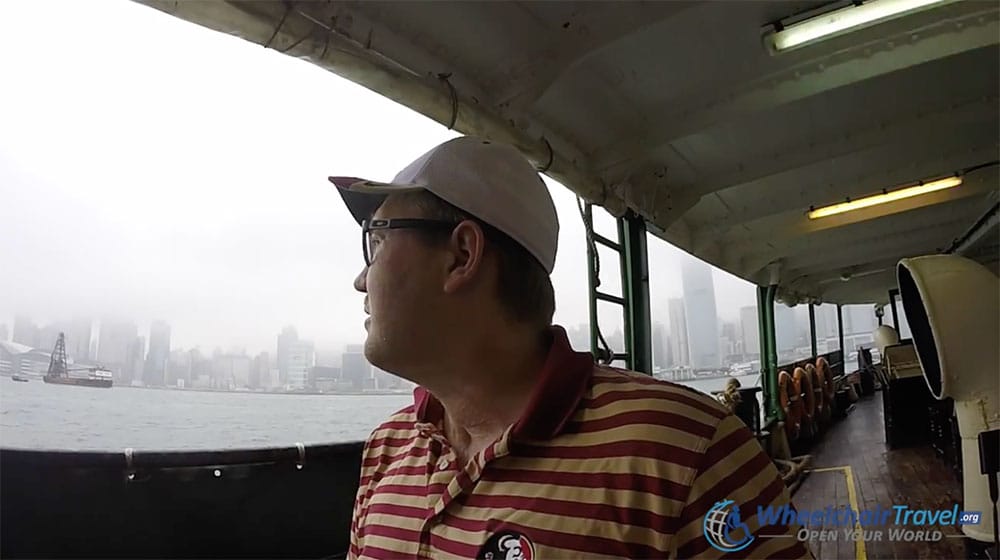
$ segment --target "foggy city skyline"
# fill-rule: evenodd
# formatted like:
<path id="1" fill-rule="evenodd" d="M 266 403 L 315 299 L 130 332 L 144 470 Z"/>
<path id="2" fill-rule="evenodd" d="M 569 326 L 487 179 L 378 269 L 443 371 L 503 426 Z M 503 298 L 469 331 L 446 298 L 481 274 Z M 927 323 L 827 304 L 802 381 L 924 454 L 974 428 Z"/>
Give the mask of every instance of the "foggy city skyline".
<path id="1" fill-rule="evenodd" d="M 50 20 L 42 7 L 4 4 L 0 11 L 6 20 L 22 22 L 0 38 L 0 47 L 10 51 L 42 34 L 55 33 L 73 47 L 68 65 L 65 47 L 45 42 L 0 61 L 0 71 L 23 86 L 0 91 L 0 194 L 6 202 L 0 209 L 0 258 L 7 272 L 0 277 L 0 323 L 12 325 L 15 315 L 27 315 L 40 324 L 82 317 L 133 322 L 146 334 L 154 320 L 171 325 L 173 346 L 188 348 L 245 348 L 249 354 L 272 350 L 276 331 L 293 324 L 320 348 L 331 349 L 364 342 L 362 296 L 351 285 L 361 267 L 360 230 L 325 177 L 334 174 L 386 179 L 432 146 L 458 134 L 406 108 L 310 64 L 125 1 L 86 5 L 64 4 L 67 17 Z M 560 220 L 560 246 L 553 278 L 557 303 L 555 322 L 569 328 L 588 323 L 584 229 L 572 192 L 546 177 Z M 681 296 L 680 263 L 689 255 L 650 235 L 652 320 L 667 323 L 667 300 Z M 713 268 L 719 316 L 737 321 L 739 308 L 756 301 L 752 285 Z M 620 294 L 616 256 L 602 250 L 602 289 Z M 602 305 L 599 310 L 602 331 L 621 329 L 620 309 Z M 614 221 L 600 209 L 594 213 L 598 232 L 614 233 Z M 73 23 L 75 14 L 94 23 L 84 28 Z M 71 96 L 64 95 L 67 82 L 76 85 Z"/>

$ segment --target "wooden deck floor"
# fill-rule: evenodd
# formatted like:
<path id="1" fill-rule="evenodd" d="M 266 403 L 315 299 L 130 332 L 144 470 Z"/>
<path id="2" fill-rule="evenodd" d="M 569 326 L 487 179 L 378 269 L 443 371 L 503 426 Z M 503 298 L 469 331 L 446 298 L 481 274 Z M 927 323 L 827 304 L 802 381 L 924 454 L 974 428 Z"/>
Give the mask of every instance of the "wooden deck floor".
<path id="1" fill-rule="evenodd" d="M 880 506 L 887 510 L 893 505 L 907 505 L 913 508 L 949 508 L 962 503 L 961 486 L 953 472 L 935 454 L 930 446 L 890 450 L 886 446 L 883 424 L 881 394 L 861 400 L 847 418 L 833 424 L 813 451 L 813 469 L 794 496 L 792 501 L 799 509 L 820 510 L 832 505 L 864 510 Z M 888 527 L 883 528 L 883 540 L 858 543 L 845 540 L 842 529 L 838 540 L 825 542 L 811 539 L 810 546 L 817 559 L 863 558 L 872 559 L 937 559 L 966 558 L 965 543 L 958 528 L 953 526 L 928 527 L 939 530 L 945 535 L 939 542 L 888 542 Z"/>

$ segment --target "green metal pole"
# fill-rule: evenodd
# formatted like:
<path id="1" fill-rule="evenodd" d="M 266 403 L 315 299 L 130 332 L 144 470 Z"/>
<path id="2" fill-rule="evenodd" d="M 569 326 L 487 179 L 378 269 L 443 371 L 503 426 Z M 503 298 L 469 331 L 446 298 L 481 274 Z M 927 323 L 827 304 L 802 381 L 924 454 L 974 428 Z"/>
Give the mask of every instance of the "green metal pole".
<path id="1" fill-rule="evenodd" d="M 815 316 L 815 304 L 811 303 L 808 306 L 810 327 L 811 349 L 811 354 L 814 361 L 818 356 L 817 334 Z"/>
<path id="2" fill-rule="evenodd" d="M 598 350 L 598 336 L 596 287 L 597 287 L 596 279 L 595 258 L 596 247 L 593 241 L 593 217 L 592 205 L 589 203 L 585 203 L 584 208 L 587 258 L 590 330 L 590 346 L 592 355 L 596 358 L 599 355 Z"/>
<path id="3" fill-rule="evenodd" d="M 653 374 L 651 324 L 651 310 L 649 290 L 649 275 L 646 228 L 644 219 L 630 210 L 624 218 L 619 219 L 620 231 L 619 239 L 623 242 L 623 253 L 624 260 L 622 285 L 627 288 L 627 303 L 626 324 L 627 352 L 631 362 L 628 369 L 649 374 Z"/>
<path id="4" fill-rule="evenodd" d="M 768 360 L 768 373 L 772 390 L 769 396 L 769 402 L 770 412 L 772 416 L 780 420 L 784 419 L 783 411 L 780 404 L 780 400 L 777 368 L 778 362 L 776 345 L 775 330 L 774 301 L 777 288 L 776 285 L 770 285 L 767 289 L 766 304 L 768 323 L 767 322 L 769 351 Z"/>
<path id="5" fill-rule="evenodd" d="M 773 305 L 776 286 L 758 286 L 758 309 L 760 340 L 760 357 L 762 380 L 762 386 L 764 393 L 764 402 L 766 410 L 766 421 L 780 420 L 784 418 L 780 403 L 780 397 L 778 393 L 777 362 Z"/>
<path id="6" fill-rule="evenodd" d="M 624 351 L 626 355 L 626 369 L 635 371 L 635 357 L 632 352 L 635 323 L 633 315 L 632 303 L 633 299 L 631 279 L 631 267 L 630 256 L 625 245 L 627 232 L 624 219 L 619 217 L 616 221 L 618 233 L 618 241 L 620 245 L 619 257 L 620 267 L 622 297 L 624 301 L 623 311 L 624 325 Z"/>
<path id="7" fill-rule="evenodd" d="M 757 295 L 758 329 L 759 333 L 758 342 L 760 383 L 761 383 L 763 397 L 762 400 L 765 416 L 765 422 L 770 419 L 768 403 L 772 389 L 770 386 L 770 378 L 768 374 L 767 360 L 768 350 L 766 320 L 766 288 L 762 286 L 757 286 Z"/>

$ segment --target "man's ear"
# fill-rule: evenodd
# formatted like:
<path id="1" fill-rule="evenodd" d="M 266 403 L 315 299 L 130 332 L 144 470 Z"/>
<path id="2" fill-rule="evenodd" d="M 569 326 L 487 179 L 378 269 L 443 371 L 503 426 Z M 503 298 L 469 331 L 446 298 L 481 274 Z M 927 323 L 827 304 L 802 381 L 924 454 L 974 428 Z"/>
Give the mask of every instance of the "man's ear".
<path id="1" fill-rule="evenodd" d="M 444 287 L 445 293 L 453 293 L 472 283 L 483 270 L 486 242 L 485 234 L 481 226 L 472 220 L 465 220 L 456 226 L 449 239 L 448 244 L 449 257 Z"/>

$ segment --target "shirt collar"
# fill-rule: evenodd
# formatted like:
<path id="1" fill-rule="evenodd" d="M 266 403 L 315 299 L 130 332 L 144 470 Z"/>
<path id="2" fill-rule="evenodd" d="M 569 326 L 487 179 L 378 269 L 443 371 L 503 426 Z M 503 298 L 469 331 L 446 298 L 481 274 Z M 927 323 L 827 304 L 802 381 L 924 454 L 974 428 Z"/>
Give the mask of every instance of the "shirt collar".
<path id="1" fill-rule="evenodd" d="M 547 357 L 524 412 L 515 424 L 511 436 L 518 439 L 551 439 L 560 434 L 576 410 L 589 385 L 594 363 L 591 354 L 575 351 L 571 348 L 565 330 L 559 326 L 554 326 L 549 329 L 552 341 Z M 427 422 L 438 424 L 443 417 L 444 409 L 438 400 L 426 389 L 418 386 L 414 391 L 414 402 L 418 422 Z"/>

